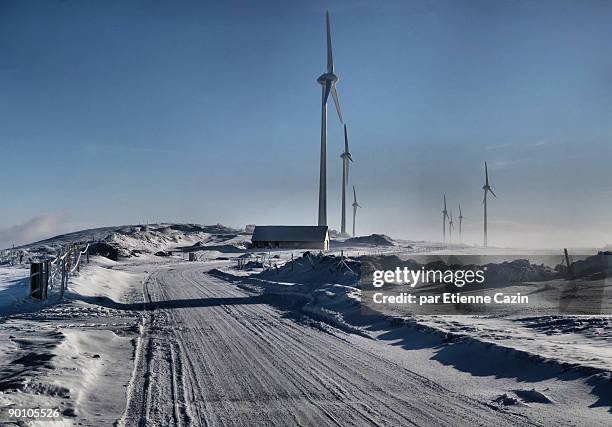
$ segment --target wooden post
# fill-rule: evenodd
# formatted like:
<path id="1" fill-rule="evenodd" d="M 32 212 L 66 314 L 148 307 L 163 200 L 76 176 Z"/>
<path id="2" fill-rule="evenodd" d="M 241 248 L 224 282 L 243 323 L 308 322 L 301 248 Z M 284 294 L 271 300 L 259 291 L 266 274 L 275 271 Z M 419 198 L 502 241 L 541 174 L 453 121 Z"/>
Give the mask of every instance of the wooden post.
<path id="1" fill-rule="evenodd" d="M 69 272 L 72 266 L 72 258 L 71 260 L 72 252 L 72 248 L 73 247 L 69 246 L 67 252 L 66 259 L 65 257 L 66 270 Z"/>
<path id="2" fill-rule="evenodd" d="M 61 265 L 62 270 L 61 275 L 60 297 L 62 299 L 64 295 L 65 285 L 67 281 L 66 268 L 66 259 L 65 257 L 62 261 L 62 267 Z"/>
<path id="3" fill-rule="evenodd" d="M 30 296 L 37 299 L 42 300 L 42 270 L 43 266 L 42 263 L 36 263 L 32 262 L 30 270 Z"/>
<path id="4" fill-rule="evenodd" d="M 44 272 L 42 285 L 43 287 L 42 289 L 43 299 L 47 300 L 48 298 L 49 277 L 50 273 L 50 262 L 48 259 L 44 261 Z"/>

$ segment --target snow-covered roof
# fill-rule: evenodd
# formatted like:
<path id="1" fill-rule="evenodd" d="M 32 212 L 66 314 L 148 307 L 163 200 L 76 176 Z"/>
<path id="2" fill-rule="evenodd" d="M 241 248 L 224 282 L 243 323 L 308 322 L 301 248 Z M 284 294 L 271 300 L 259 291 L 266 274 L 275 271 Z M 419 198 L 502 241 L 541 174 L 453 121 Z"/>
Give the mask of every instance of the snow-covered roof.
<path id="1" fill-rule="evenodd" d="M 327 239 L 328 227 L 326 226 L 256 226 L 252 237 L 252 241 L 277 242 L 287 241 L 296 242 L 308 242 L 323 241 Z"/>

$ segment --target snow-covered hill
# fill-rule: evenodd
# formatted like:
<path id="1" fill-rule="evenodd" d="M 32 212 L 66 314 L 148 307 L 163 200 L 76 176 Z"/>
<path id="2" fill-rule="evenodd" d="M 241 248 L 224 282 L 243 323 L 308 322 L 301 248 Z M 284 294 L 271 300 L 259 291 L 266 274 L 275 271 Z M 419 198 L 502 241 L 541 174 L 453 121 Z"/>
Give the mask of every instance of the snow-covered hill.
<path id="1" fill-rule="evenodd" d="M 217 247 L 224 245 L 243 246 L 250 238 L 251 234 L 219 224 L 210 225 L 169 223 L 141 225 L 129 225 L 89 229 L 61 235 L 33 243 L 21 246 L 15 249 L 24 251 L 29 254 L 54 252 L 58 247 L 71 243 L 93 243 L 91 251 L 95 254 L 113 254 L 123 257 L 127 257 L 144 253 L 153 253 L 170 250 L 180 247 L 198 245 L 204 248 L 208 245 L 213 245 Z"/>

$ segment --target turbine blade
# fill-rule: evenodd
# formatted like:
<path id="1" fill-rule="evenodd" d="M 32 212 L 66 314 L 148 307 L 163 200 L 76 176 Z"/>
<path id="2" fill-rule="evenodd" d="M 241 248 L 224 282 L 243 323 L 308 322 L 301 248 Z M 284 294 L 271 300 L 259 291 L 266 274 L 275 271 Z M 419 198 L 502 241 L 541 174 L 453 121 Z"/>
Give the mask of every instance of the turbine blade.
<path id="1" fill-rule="evenodd" d="M 354 203 L 357 204 L 356 194 L 355 187 L 356 186 L 353 186 L 354 196 Z"/>
<path id="2" fill-rule="evenodd" d="M 333 55 L 332 50 L 331 31 L 330 20 L 328 11 L 326 11 L 326 20 L 327 42 L 327 73 L 334 73 Z"/>
<path id="3" fill-rule="evenodd" d="M 344 133 L 345 145 L 345 149 L 344 153 L 347 159 L 351 162 L 353 162 L 352 156 L 351 155 L 349 151 L 348 140 L 347 131 L 347 127 L 345 123 L 344 126 Z M 347 162 L 347 181 L 348 183 L 348 178 L 349 164 L 347 160 Z"/>
<path id="4" fill-rule="evenodd" d="M 347 127 L 345 123 L 344 125 L 344 139 L 345 151 L 343 151 L 347 154 L 349 154 L 348 141 L 347 131 Z"/>
<path id="5" fill-rule="evenodd" d="M 486 183 L 487 187 L 489 185 L 488 170 L 487 166 L 487 162 L 485 160 L 485 169 L 486 179 Z"/>
<path id="6" fill-rule="evenodd" d="M 336 109 L 337 111 L 340 122 L 343 124 L 343 118 L 341 112 L 339 100 L 335 84 L 332 84 L 331 90 Z"/>
<path id="7" fill-rule="evenodd" d="M 328 81 L 326 81 L 324 88 L 323 105 L 324 105 L 327 103 L 331 88 L 331 83 Z"/>
<path id="8" fill-rule="evenodd" d="M 489 192 L 496 198 L 496 196 L 492 189 L 489 188 Z"/>

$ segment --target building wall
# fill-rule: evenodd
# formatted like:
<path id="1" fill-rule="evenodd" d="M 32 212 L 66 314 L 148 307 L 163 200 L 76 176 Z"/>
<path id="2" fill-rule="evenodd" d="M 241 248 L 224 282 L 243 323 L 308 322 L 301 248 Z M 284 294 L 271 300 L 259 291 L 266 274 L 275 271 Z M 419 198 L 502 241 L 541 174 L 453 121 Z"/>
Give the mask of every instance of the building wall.
<path id="1" fill-rule="evenodd" d="M 281 242 L 274 242 L 254 241 L 252 242 L 254 247 L 263 249 L 267 248 L 278 249 L 312 249 L 329 250 L 329 241 L 327 240 L 325 241 L 301 242 L 293 242 L 289 241 Z"/>

